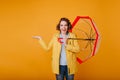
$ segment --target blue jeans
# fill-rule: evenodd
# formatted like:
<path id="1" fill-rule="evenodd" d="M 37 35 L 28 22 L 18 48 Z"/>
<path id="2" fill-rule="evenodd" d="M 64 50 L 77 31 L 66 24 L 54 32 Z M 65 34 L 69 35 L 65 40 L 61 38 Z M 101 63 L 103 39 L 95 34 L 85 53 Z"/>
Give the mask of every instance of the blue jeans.
<path id="1" fill-rule="evenodd" d="M 63 66 L 61 64 L 59 68 L 60 72 L 59 70 L 60 74 L 56 74 L 56 80 L 64 80 L 64 76 L 66 79 L 67 80 L 74 80 L 74 74 L 68 75 L 68 70 L 67 66 Z"/>

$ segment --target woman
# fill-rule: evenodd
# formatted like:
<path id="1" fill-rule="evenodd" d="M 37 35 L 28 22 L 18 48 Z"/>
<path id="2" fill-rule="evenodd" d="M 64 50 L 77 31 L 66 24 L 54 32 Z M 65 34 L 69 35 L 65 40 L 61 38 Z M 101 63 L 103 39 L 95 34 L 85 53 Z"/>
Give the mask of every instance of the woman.
<path id="1" fill-rule="evenodd" d="M 66 79 L 67 80 L 74 80 L 74 76 L 76 69 L 76 53 L 79 52 L 79 46 L 77 40 L 72 40 L 68 38 L 76 38 L 74 34 L 69 32 L 69 31 L 72 27 L 70 21 L 66 18 L 61 18 L 56 28 L 57 28 L 58 31 L 59 29 L 59 33 L 56 33 L 53 37 L 49 44 L 48 45 L 47 47 L 44 42 L 40 36 L 34 36 L 34 38 L 38 39 L 40 44 L 41 44 L 42 47 L 46 50 L 50 50 L 51 47 L 53 47 L 52 62 L 52 67 L 53 71 L 56 75 L 56 80 L 64 80 L 64 76 Z"/>

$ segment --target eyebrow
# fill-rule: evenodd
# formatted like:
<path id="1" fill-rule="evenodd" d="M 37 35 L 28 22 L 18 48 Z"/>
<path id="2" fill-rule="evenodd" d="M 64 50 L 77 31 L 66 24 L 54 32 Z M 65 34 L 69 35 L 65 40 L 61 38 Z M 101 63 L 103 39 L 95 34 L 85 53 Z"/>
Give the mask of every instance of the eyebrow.
<path id="1" fill-rule="evenodd" d="M 68 24 L 65 24 L 65 25 L 69 26 L 68 25 Z M 60 24 L 60 25 L 64 25 L 64 24 Z"/>

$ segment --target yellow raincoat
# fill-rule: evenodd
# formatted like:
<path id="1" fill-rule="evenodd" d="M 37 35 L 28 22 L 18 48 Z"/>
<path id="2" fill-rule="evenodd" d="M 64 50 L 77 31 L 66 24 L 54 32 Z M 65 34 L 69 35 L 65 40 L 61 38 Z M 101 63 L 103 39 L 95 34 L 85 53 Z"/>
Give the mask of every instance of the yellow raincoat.
<path id="1" fill-rule="evenodd" d="M 56 33 L 53 37 L 49 44 L 48 45 L 47 47 L 46 45 L 42 39 L 40 40 L 39 41 L 39 42 L 44 49 L 46 50 L 50 50 L 51 47 L 53 47 L 52 54 L 52 67 L 53 73 L 58 74 L 59 74 L 59 66 L 60 56 L 61 48 L 61 44 L 58 40 L 58 39 L 60 35 L 60 33 Z M 79 50 L 79 46 L 77 40 L 68 40 L 68 42 L 65 48 L 66 52 L 66 58 L 67 62 L 68 72 L 70 74 L 74 74 L 76 70 L 76 53 L 79 52 L 80 48 Z M 71 33 L 69 33 L 69 38 L 76 38 L 75 34 Z"/>

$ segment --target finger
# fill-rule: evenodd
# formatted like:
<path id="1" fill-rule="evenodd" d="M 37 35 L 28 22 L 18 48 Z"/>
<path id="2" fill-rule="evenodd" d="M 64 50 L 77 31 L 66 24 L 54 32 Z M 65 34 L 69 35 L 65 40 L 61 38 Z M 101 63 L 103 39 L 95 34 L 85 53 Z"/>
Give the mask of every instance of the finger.
<path id="1" fill-rule="evenodd" d="M 38 36 L 33 36 L 32 38 L 38 39 L 40 37 Z"/>
<path id="2" fill-rule="evenodd" d="M 32 36 L 32 38 L 36 38 L 36 36 Z"/>

